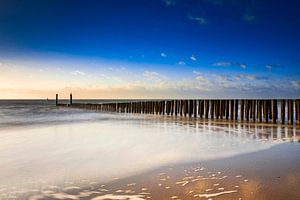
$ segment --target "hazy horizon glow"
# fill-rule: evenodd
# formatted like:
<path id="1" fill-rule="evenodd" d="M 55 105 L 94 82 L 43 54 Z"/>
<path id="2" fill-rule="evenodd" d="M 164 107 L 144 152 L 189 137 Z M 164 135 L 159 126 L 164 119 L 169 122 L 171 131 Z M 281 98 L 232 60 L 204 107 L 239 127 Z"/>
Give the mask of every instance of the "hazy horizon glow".
<path id="1" fill-rule="evenodd" d="M 177 0 L 137 1 L 133 0 L 123 1 L 55 1 L 13 1 L 2 1 L 0 8 L 0 99 L 36 99 L 53 98 L 56 93 L 66 99 L 71 91 L 75 98 L 227 98 L 300 98 L 300 88 L 300 26 L 299 1 L 269 3 L 268 1 L 227 1 L 219 0 L 185 1 Z"/>

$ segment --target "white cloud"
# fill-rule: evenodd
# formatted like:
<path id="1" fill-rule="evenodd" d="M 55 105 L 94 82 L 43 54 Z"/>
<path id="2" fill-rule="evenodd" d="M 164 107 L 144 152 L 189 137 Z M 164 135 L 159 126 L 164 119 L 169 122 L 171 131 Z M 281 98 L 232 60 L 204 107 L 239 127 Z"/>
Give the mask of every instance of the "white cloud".
<path id="1" fill-rule="evenodd" d="M 71 74 L 75 75 L 79 75 L 83 76 L 86 75 L 85 72 L 78 70 L 74 71 L 72 71 Z"/>
<path id="2" fill-rule="evenodd" d="M 161 57 L 167 57 L 167 54 L 163 52 L 161 53 Z"/>
<path id="3" fill-rule="evenodd" d="M 149 80 L 153 80 L 156 81 L 161 80 L 161 77 L 159 73 L 152 71 L 147 71 L 147 70 L 143 72 L 143 76 Z"/>
<path id="4" fill-rule="evenodd" d="M 197 59 L 195 55 L 191 55 L 190 58 L 191 60 L 196 61 L 197 61 Z"/>
<path id="5" fill-rule="evenodd" d="M 3 65 L 0 61 L 0 67 Z"/>
<path id="6" fill-rule="evenodd" d="M 202 25 L 204 25 L 208 22 L 207 21 L 204 17 L 195 17 L 191 15 L 189 15 L 186 17 L 190 20 L 195 21 Z"/>
<path id="7" fill-rule="evenodd" d="M 201 72 L 194 70 L 193 69 L 192 73 L 198 75 L 203 74 Z"/>
<path id="8" fill-rule="evenodd" d="M 207 80 L 208 79 L 203 76 L 197 76 L 196 79 L 197 81 L 201 81 L 206 82 Z"/>
<path id="9" fill-rule="evenodd" d="M 236 66 L 241 67 L 239 68 L 246 69 L 247 67 L 247 65 L 243 63 L 235 62 L 225 62 L 221 61 L 223 62 L 218 62 L 213 64 L 213 66 L 223 67 Z"/>
<path id="10" fill-rule="evenodd" d="M 168 6 L 175 6 L 176 4 L 176 0 L 164 0 L 165 5 Z"/>
<path id="11" fill-rule="evenodd" d="M 300 88 L 300 81 L 292 81 L 292 86 L 297 90 L 299 90 Z"/>
<path id="12" fill-rule="evenodd" d="M 227 67 L 232 65 L 232 63 L 230 62 L 216 62 L 218 63 L 214 63 L 213 66 L 223 67 Z"/>
<path id="13" fill-rule="evenodd" d="M 265 65 L 266 69 L 270 70 L 271 72 L 272 68 L 272 65 L 266 65 L 266 67 Z"/>
<path id="14" fill-rule="evenodd" d="M 245 77 L 249 80 L 256 80 L 257 77 L 253 75 L 248 75 Z"/>
<path id="15" fill-rule="evenodd" d="M 247 67 L 247 65 L 245 64 L 239 64 L 240 67 L 244 69 L 248 68 Z"/>
<path id="16" fill-rule="evenodd" d="M 179 61 L 178 64 L 180 65 L 184 65 L 187 64 L 183 61 Z"/>
<path id="17" fill-rule="evenodd" d="M 266 69 L 270 71 L 274 68 L 278 68 L 284 66 L 280 64 L 269 64 L 265 66 Z"/>

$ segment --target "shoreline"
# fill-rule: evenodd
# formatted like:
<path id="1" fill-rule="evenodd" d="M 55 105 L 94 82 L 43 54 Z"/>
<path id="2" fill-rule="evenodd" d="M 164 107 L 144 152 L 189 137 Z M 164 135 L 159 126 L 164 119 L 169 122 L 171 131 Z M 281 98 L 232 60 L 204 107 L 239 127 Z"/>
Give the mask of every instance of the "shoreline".
<path id="1" fill-rule="evenodd" d="M 295 142 L 292 147 L 290 144 L 283 144 L 253 153 L 248 153 L 227 158 L 207 161 L 187 163 L 176 165 L 166 165 L 150 171 L 136 175 L 103 183 L 90 182 L 86 181 L 82 186 L 75 183 L 71 183 L 60 188 L 45 189 L 40 193 L 32 194 L 25 197 L 31 200 L 44 199 L 87 199 L 100 200 L 108 198 L 119 200 L 127 199 L 132 200 L 157 199 L 210 199 L 294 199 L 298 199 L 300 196 L 298 189 L 300 185 L 300 160 L 294 159 L 300 153 L 299 144 Z M 290 151 L 288 152 L 284 151 L 287 147 Z"/>

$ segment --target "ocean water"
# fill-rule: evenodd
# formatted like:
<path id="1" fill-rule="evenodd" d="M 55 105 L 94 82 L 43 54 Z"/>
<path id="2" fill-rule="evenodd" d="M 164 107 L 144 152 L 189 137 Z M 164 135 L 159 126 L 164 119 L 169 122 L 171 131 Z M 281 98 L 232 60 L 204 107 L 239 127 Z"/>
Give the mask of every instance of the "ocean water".
<path id="1" fill-rule="evenodd" d="M 299 130 L 291 128 L 251 126 L 239 124 L 219 124 L 187 119 L 189 118 L 164 117 L 145 115 L 106 113 L 56 107 L 53 101 L 0 101 L 0 192 L 3 199 L 17 198 L 27 193 L 39 191 L 46 187 L 62 187 L 68 183 L 80 183 L 84 182 L 100 184 L 142 173 L 165 166 L 174 166 L 186 163 L 191 163 L 228 158 L 239 155 L 265 150 L 284 143 L 299 145 Z"/>

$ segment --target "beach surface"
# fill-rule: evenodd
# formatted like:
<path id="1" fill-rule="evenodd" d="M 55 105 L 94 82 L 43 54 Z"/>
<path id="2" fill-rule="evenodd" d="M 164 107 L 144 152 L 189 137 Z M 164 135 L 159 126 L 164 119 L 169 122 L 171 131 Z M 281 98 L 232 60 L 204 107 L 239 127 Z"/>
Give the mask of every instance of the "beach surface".
<path id="1" fill-rule="evenodd" d="M 101 113 L 89 111 L 58 108 L 48 103 L 42 102 L 0 102 L 0 121 L 0 199 L 92 199 L 96 200 L 117 199 L 123 200 L 130 199 L 134 200 L 153 199 L 300 199 L 300 174 L 300 129 L 295 127 L 268 126 L 211 122 L 178 117 L 164 117 L 141 115 Z"/>

